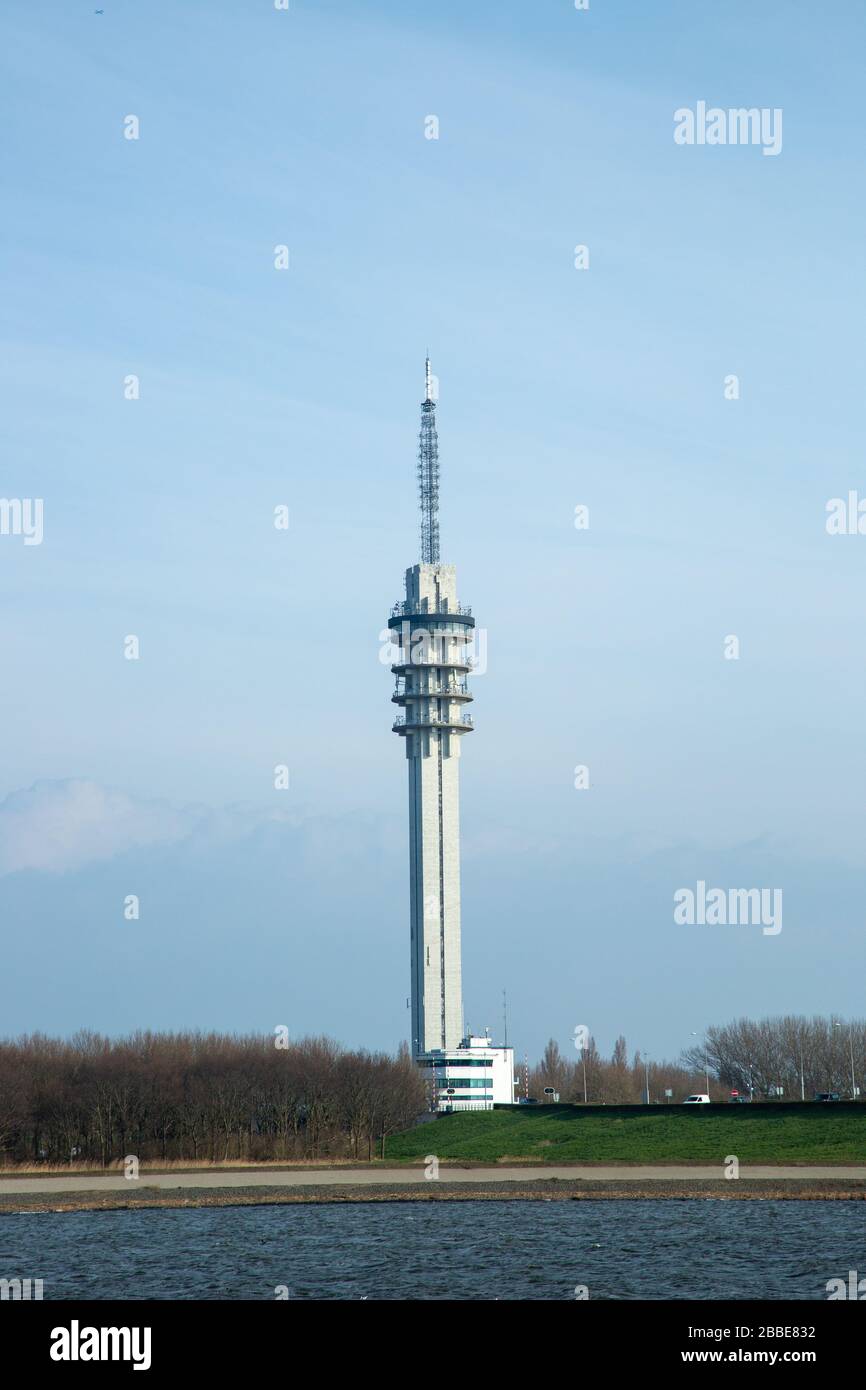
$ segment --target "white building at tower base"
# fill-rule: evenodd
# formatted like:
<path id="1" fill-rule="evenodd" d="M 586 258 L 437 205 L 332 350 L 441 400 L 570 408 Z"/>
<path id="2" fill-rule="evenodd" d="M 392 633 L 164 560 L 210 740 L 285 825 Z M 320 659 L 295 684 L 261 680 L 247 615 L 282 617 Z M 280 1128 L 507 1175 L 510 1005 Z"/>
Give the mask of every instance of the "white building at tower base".
<path id="1" fill-rule="evenodd" d="M 416 1061 L 427 1082 L 430 1109 L 442 1113 L 470 1110 L 491 1110 L 497 1104 L 513 1104 L 515 1099 L 514 1062 L 514 1048 L 494 1046 L 489 1036 L 470 1035 L 455 1049 L 430 1051 L 417 1056 Z"/>

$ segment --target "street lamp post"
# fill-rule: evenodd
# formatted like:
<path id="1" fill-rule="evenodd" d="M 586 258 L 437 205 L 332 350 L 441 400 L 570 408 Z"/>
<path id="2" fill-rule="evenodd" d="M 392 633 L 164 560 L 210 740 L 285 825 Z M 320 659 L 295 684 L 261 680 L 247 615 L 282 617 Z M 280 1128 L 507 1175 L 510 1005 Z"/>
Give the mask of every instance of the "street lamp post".
<path id="1" fill-rule="evenodd" d="M 854 1064 L 853 1045 L 853 1027 L 849 1024 L 848 1034 L 851 1075 L 851 1097 L 852 1101 L 856 1099 L 856 1090 Z M 842 1027 L 842 1023 L 834 1019 L 833 1028 Z"/>
<path id="2" fill-rule="evenodd" d="M 708 1048 L 705 1034 L 704 1041 L 705 1080 L 706 1088 L 706 1093 L 709 1094 L 708 1054 Z M 692 1030 L 692 1036 L 699 1036 L 695 1030 Z"/>

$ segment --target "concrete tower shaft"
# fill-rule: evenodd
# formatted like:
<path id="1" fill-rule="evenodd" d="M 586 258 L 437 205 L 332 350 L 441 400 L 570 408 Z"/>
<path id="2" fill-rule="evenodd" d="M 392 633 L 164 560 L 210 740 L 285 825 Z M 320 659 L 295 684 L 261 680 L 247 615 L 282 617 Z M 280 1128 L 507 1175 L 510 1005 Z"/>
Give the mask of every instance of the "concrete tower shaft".
<path id="1" fill-rule="evenodd" d="M 417 564 L 406 572 L 406 600 L 396 605 L 389 621 L 397 659 L 392 667 L 397 682 L 392 700 L 405 711 L 395 719 L 394 730 L 405 739 L 409 776 L 410 850 L 410 909 L 412 1044 L 415 1054 L 457 1047 L 464 1037 L 462 997 L 459 826 L 459 758 L 461 737 L 473 729 L 465 707 L 473 699 L 467 683 L 474 618 L 457 601 L 455 567 L 446 565 Z"/>
<path id="2" fill-rule="evenodd" d="M 461 737 L 473 729 L 466 707 L 472 698 L 467 683 L 474 618 L 458 603 L 455 567 L 439 562 L 438 495 L 438 445 L 430 363 L 427 359 L 418 470 L 421 511 L 421 561 L 405 572 L 405 600 L 395 605 L 389 621 L 396 658 L 391 668 L 397 680 L 392 700 L 401 710 L 392 727 L 405 741 L 409 775 L 412 1051 L 416 1056 L 458 1047 L 464 1038 L 461 957 L 459 822 L 459 758 Z"/>

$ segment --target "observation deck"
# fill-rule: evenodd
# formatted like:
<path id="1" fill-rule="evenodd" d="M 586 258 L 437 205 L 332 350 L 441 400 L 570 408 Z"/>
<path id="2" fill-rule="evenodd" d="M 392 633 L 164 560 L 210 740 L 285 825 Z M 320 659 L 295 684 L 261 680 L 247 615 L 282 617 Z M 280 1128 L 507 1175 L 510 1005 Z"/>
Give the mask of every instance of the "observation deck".
<path id="1" fill-rule="evenodd" d="M 427 729 L 441 729 L 460 734 L 471 732 L 474 727 L 471 715 L 459 715 L 452 717 L 445 717 L 418 715 L 410 716 L 397 716 L 392 727 L 392 731 L 404 736 L 409 733 Z"/>

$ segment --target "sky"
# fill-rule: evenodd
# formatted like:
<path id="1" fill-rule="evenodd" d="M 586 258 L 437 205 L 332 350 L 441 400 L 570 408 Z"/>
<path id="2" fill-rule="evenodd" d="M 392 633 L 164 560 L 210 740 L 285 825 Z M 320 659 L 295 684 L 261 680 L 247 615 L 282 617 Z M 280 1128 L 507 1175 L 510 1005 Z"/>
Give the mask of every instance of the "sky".
<path id="1" fill-rule="evenodd" d="M 866 488 L 862 442 L 863 195 L 859 69 L 866 19 L 853 4 L 591 1 L 588 12 L 568 3 L 292 0 L 287 12 L 264 0 L 31 4 L 7 0 L 2 49 L 2 498 L 44 500 L 42 544 L 0 533 L 0 1034 L 193 1028 L 331 1035 L 348 1045 L 393 1050 L 409 1030 L 407 789 L 403 746 L 394 736 L 381 632 L 418 550 L 415 455 L 426 351 L 439 381 L 442 547 L 487 644 L 461 764 L 466 1022 L 500 1035 L 507 991 L 509 1041 L 531 1057 L 584 1024 L 608 1053 L 618 1033 L 654 1058 L 675 1056 L 709 1025 L 747 1014 L 861 1012 L 864 947 L 863 535 L 828 535 L 827 502 Z M 697 885 L 782 891 L 783 929 L 674 922 L 674 893 Z M 677 144 L 674 112 L 701 103 L 782 111 L 782 146 Z"/>

